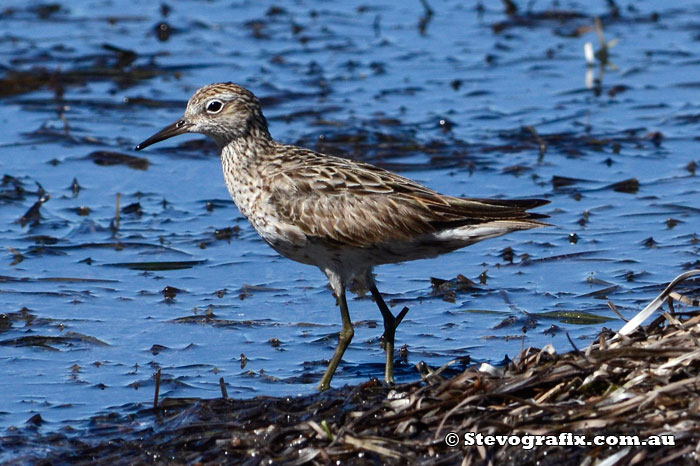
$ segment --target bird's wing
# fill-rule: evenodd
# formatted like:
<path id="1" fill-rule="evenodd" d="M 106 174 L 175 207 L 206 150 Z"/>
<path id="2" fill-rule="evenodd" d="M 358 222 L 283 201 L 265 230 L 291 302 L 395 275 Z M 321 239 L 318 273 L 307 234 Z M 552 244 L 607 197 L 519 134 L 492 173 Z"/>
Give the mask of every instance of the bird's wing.
<path id="1" fill-rule="evenodd" d="M 270 186 L 274 186 L 270 199 L 280 220 L 297 226 L 308 236 L 315 237 L 331 243 L 339 243 L 362 247 L 395 240 L 410 240 L 422 235 L 467 225 L 478 225 L 497 220 L 505 220 L 536 226 L 545 225 L 534 219 L 546 217 L 525 211 L 548 202 L 541 200 L 497 200 L 460 198 L 442 195 L 409 179 L 372 165 L 305 151 L 289 163 L 283 163 L 270 179 Z"/>

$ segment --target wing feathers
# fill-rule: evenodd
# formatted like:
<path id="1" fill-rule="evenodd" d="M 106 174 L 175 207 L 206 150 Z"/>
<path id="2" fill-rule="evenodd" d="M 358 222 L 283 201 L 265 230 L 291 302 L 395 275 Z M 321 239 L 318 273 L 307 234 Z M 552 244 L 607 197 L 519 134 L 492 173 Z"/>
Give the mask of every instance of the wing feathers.
<path id="1" fill-rule="evenodd" d="M 274 210 L 281 221 L 295 225 L 307 235 L 333 243 L 339 243 L 360 247 L 365 247 L 396 240 L 409 241 L 417 237 L 463 226 L 473 226 L 506 219 L 521 229 L 547 225 L 537 220 L 548 216 L 525 211 L 550 202 L 539 199 L 502 200 L 461 198 L 442 195 L 409 179 L 374 166 L 339 158 L 320 155 L 304 149 L 295 148 L 295 152 L 277 164 L 277 168 L 267 181 L 273 189 L 269 201 L 274 204 Z M 290 146 L 283 146 L 286 152 Z"/>

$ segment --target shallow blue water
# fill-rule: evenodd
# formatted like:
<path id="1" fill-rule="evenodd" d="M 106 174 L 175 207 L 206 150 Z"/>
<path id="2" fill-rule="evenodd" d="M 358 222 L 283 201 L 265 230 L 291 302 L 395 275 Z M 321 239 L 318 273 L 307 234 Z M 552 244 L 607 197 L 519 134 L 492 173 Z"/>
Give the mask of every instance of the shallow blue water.
<path id="1" fill-rule="evenodd" d="M 163 368 L 162 396 L 219 397 L 219 377 L 224 377 L 231 397 L 312 393 L 335 346 L 341 320 L 325 278 L 319 270 L 281 258 L 262 241 L 228 198 L 217 155 L 210 145 L 187 145 L 200 137 L 183 137 L 135 154 L 133 146 L 180 116 L 191 93 L 206 83 L 232 80 L 253 90 L 261 99 L 275 138 L 380 164 L 447 194 L 481 197 L 545 197 L 553 202 L 539 211 L 550 215 L 553 226 L 494 239 L 437 259 L 379 267 L 378 286 L 397 311 L 405 304 L 412 308 L 397 333 L 397 346 L 408 344 L 408 359 L 397 367 L 399 381 L 419 378 L 412 366 L 421 360 L 436 366 L 461 356 L 496 363 L 518 354 L 522 346 L 553 344 L 559 352 L 571 349 L 564 331 L 550 332 L 552 324 L 568 332 L 582 348 L 605 326 L 618 329 L 623 323 L 606 305 L 610 299 L 625 316 L 632 316 L 674 276 L 698 264 L 698 181 L 691 164 L 697 164 L 698 86 L 698 1 L 677 7 L 653 1 L 621 3 L 621 19 L 604 17 L 606 39 L 617 39 L 598 94 L 586 86 L 585 41 L 600 47 L 591 17 L 607 14 L 606 4 L 563 2 L 562 8 L 586 13 L 584 18 L 512 24 L 496 4 L 479 9 L 450 1 L 431 4 L 434 12 L 422 35 L 419 25 L 425 14 L 420 2 L 374 2 L 278 3 L 279 10 L 258 2 L 177 2 L 165 18 L 157 5 L 131 9 L 126 2 L 93 1 L 67 5 L 43 18 L 37 3 L 5 1 L 0 33 L 0 171 L 6 176 L 0 190 L 0 311 L 11 325 L 0 327 L 0 426 L 20 425 L 38 412 L 50 428 L 113 407 L 152 402 L 154 370 Z M 334 379 L 334 386 L 358 383 L 383 374 L 380 315 L 371 299 L 350 300 L 356 335 Z M 447 300 L 435 295 L 429 278 L 454 279 L 459 273 L 477 282 L 485 271 L 487 282 Z M 98 150 L 148 158 L 148 169 L 96 164 L 90 156 Z M 583 325 L 536 315 L 556 311 L 585 311 L 611 320 Z M 37 182 L 51 195 L 37 224 L 18 221 L 37 199 Z M 9 92 L 11 80 L 18 71 L 25 86 L 34 76 L 53 75 L 29 91 Z M 178 270 L 138 270 L 123 264 L 187 262 Z M 139 202 L 141 213 L 122 212 L 118 230 L 111 229 L 119 193 L 122 208 Z M 104 43 L 137 53 L 132 62 L 119 64 L 119 56 Z M 159 41 L 154 29 L 163 20 L 174 29 L 168 41 Z M 634 177 L 640 188 L 615 191 L 609 185 Z M 548 144 L 542 157 L 536 139 L 522 127 L 532 125 Z M 554 176 L 578 179 L 566 187 L 553 183 Z M 513 264 L 502 256 L 506 247 L 514 249 Z M 180 289 L 172 299 L 164 296 L 166 286 Z M 82 188 L 76 195 L 70 187 L 74 177 Z M 233 227 L 230 238 L 215 231 Z"/>

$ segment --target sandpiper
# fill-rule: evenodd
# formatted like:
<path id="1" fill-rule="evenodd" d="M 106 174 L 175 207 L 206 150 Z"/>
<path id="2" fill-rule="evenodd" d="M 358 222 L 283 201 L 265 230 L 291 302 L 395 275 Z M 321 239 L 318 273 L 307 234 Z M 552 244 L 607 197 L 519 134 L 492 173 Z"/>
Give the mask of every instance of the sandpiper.
<path id="1" fill-rule="evenodd" d="M 385 381 L 393 384 L 394 332 L 409 309 L 405 308 L 395 316 L 389 310 L 375 284 L 372 273 L 373 266 L 432 257 L 517 230 L 524 230 L 548 225 L 541 220 L 547 216 L 526 211 L 549 202 L 541 199 L 502 200 L 454 197 L 441 194 L 414 181 L 373 165 L 318 153 L 308 149 L 276 142 L 271 136 L 258 99 L 251 91 L 232 83 L 217 83 L 200 88 L 189 100 L 183 117 L 136 146 L 136 151 L 183 133 L 200 133 L 212 137 L 221 150 L 221 158 L 226 185 L 237 207 L 266 242 L 283 256 L 299 262 L 317 266 L 326 274 L 341 311 L 342 325 L 337 348 L 319 385 L 319 390 L 328 389 L 332 378 L 354 333 L 346 298 L 346 289 L 350 286 L 353 291 L 370 291 L 380 310 L 384 321 L 383 345 L 386 353 Z"/>

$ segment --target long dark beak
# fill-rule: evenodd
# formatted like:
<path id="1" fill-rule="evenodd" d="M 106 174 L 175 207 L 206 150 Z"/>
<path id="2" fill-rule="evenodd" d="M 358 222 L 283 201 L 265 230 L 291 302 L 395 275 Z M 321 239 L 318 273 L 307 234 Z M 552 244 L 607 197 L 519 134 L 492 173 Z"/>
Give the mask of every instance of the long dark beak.
<path id="1" fill-rule="evenodd" d="M 176 136 L 187 133 L 192 124 L 183 118 L 164 128 L 135 147 L 137 151 L 141 150 L 151 145 L 170 138 Z"/>

